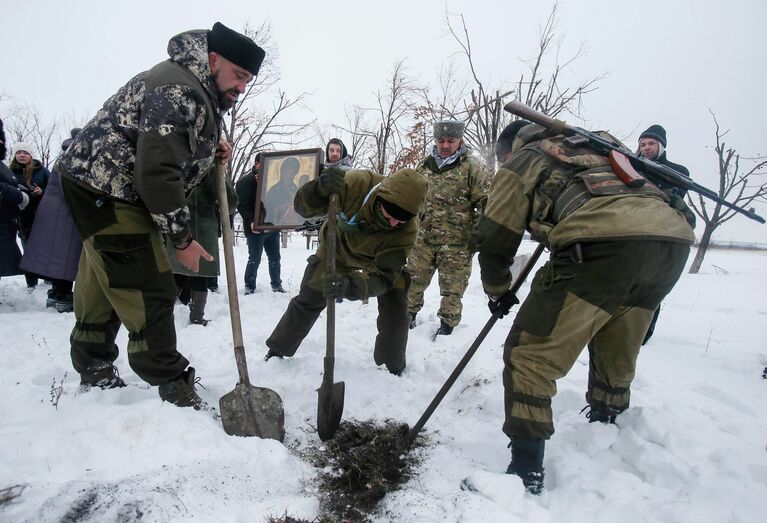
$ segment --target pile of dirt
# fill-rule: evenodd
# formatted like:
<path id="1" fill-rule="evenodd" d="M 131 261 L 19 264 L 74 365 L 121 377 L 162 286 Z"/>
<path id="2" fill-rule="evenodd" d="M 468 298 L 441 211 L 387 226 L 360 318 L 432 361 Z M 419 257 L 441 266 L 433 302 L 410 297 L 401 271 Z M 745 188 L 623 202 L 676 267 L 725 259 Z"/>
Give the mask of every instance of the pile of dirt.
<path id="1" fill-rule="evenodd" d="M 408 426 L 390 419 L 383 422 L 367 421 L 360 422 L 342 421 L 333 439 L 326 441 L 324 450 L 319 450 L 311 456 L 313 463 L 322 469 L 319 476 L 323 517 L 329 517 L 343 521 L 365 521 L 388 492 L 396 491 L 412 477 L 419 460 L 413 449 L 423 444 L 418 437 L 411 447 L 407 446 Z"/>

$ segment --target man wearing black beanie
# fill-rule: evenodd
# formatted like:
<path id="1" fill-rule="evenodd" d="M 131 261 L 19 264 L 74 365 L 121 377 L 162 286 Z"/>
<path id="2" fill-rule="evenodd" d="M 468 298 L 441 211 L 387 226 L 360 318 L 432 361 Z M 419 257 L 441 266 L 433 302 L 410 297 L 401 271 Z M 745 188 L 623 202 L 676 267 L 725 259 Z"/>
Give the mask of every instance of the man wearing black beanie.
<path id="1" fill-rule="evenodd" d="M 206 405 L 194 390 L 195 372 L 177 349 L 173 312 L 176 291 L 171 267 L 163 245 L 163 234 L 180 264 L 197 273 L 201 258 L 212 262 L 213 258 L 192 236 L 186 194 L 215 172 L 215 163 L 228 164 L 232 146 L 220 137 L 223 113 L 233 106 L 258 72 L 266 53 L 249 38 L 217 23 L 209 30 L 194 30 L 175 35 L 168 43 L 169 59 L 137 75 L 110 97 L 58 160 L 54 169 L 61 175 L 64 194 L 84 245 L 74 298 L 76 323 L 71 335 L 71 359 L 85 389 L 94 386 L 104 389 L 125 386 L 113 364 L 119 352 L 114 340 L 121 323 L 130 332 L 127 350 L 129 365 L 141 379 L 157 387 L 161 398 L 178 406 L 200 408 Z M 215 213 L 212 207 L 200 211 Z"/>
<path id="2" fill-rule="evenodd" d="M 661 125 L 655 124 L 649 127 L 639 137 L 637 154 L 673 169 L 681 174 L 685 176 L 690 177 L 689 171 L 685 166 L 669 161 L 666 154 L 667 140 L 666 130 Z M 686 194 L 686 190 L 676 187 L 667 186 L 661 182 L 656 182 L 656 185 L 670 196 L 676 196 L 683 199 Z M 655 312 L 644 339 L 642 345 L 646 344 L 652 336 L 659 317 L 660 309 L 660 304 Z"/>

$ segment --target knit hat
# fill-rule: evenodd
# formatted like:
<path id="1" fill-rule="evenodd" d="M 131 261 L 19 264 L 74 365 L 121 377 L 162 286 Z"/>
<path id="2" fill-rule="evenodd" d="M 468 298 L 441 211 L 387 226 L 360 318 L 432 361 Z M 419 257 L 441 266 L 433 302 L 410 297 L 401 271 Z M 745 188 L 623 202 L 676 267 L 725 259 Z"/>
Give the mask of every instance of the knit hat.
<path id="1" fill-rule="evenodd" d="M 495 154 L 497 162 L 501 162 L 502 157 L 506 154 L 512 151 L 513 142 L 519 130 L 530 123 L 530 122 L 523 120 L 515 120 L 504 128 L 498 137 L 495 147 Z"/>
<path id="2" fill-rule="evenodd" d="M 34 148 L 31 144 L 23 142 L 19 142 L 13 145 L 12 150 L 14 155 L 19 151 L 24 151 L 31 155 L 34 159 Z"/>
<path id="3" fill-rule="evenodd" d="M 346 157 L 348 153 L 345 145 L 340 138 L 331 138 L 327 143 L 325 152 L 326 154 L 326 161 L 329 162 L 329 146 L 332 144 L 338 145 L 342 148 L 341 158 Z"/>
<path id="4" fill-rule="evenodd" d="M 219 54 L 233 63 L 249 71 L 254 75 L 258 74 L 261 65 L 265 57 L 265 51 L 252 40 L 246 36 L 228 28 L 219 22 L 216 22 L 211 30 L 208 34 L 208 50 Z"/>
<path id="5" fill-rule="evenodd" d="M 379 196 L 378 199 L 382 206 L 390 216 L 398 220 L 403 222 L 413 218 L 414 214 L 394 203 L 384 199 Z"/>
<path id="6" fill-rule="evenodd" d="M 464 131 L 464 123 L 451 119 L 444 119 L 434 123 L 434 139 L 438 140 L 442 138 L 455 138 L 462 139 Z"/>
<path id="7" fill-rule="evenodd" d="M 640 135 L 639 140 L 643 138 L 649 138 L 657 140 L 665 149 L 667 145 L 666 131 L 661 125 L 656 124 L 652 125 Z"/>

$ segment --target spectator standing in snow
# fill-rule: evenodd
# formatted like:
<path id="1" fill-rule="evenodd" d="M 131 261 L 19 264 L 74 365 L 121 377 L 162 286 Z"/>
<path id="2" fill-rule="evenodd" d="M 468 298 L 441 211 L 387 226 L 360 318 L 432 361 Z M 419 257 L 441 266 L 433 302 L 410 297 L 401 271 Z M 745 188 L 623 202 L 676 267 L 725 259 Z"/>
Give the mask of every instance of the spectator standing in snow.
<path id="1" fill-rule="evenodd" d="M 416 315 L 424 305 L 424 293 L 430 284 L 436 271 L 442 300 L 437 314 L 441 322 L 437 335 L 450 335 L 455 327 L 460 323 L 462 311 L 462 298 L 470 278 L 473 253 L 469 247 L 470 237 L 486 200 L 489 181 L 488 173 L 478 160 L 470 156 L 463 141 L 464 123 L 453 120 L 442 120 L 434 123 L 434 146 L 431 153 L 420 162 L 416 170 L 426 176 L 429 181 L 429 191 L 421 218 L 418 241 L 408 260 L 408 269 L 412 275 L 412 285 L 408 295 L 410 328 L 416 327 Z"/>
<path id="2" fill-rule="evenodd" d="M 255 218 L 255 203 L 258 186 L 261 180 L 261 173 L 262 165 L 261 152 L 255 156 L 255 163 L 251 172 L 241 177 L 236 184 L 236 192 L 239 203 L 237 209 L 242 218 L 244 232 L 248 248 L 248 260 L 244 276 L 245 290 L 245 295 L 254 294 L 256 287 L 257 273 L 264 250 L 267 256 L 271 288 L 273 292 L 283 293 L 287 291 L 282 287 L 281 275 L 280 234 L 278 230 L 259 230 Z M 264 212 L 263 205 L 261 209 L 262 219 Z"/>
<path id="3" fill-rule="evenodd" d="M 178 292 L 188 291 L 189 320 L 191 324 L 206 326 L 209 322 L 204 316 L 208 295 L 208 286 L 210 278 L 218 276 L 220 270 L 219 251 L 219 207 L 216 172 L 212 170 L 203 182 L 192 190 L 186 200 L 190 215 L 190 225 L 191 234 L 207 252 L 214 253 L 212 261 L 204 259 L 200 260 L 199 271 L 193 271 L 185 266 L 175 257 L 175 245 L 166 237 L 166 251 L 171 264 Z M 227 181 L 226 188 L 230 213 L 236 212 L 237 200 L 231 187 Z"/>
<path id="4" fill-rule="evenodd" d="M 338 167 L 344 171 L 351 170 L 353 159 L 348 153 L 345 145 L 340 138 L 331 138 L 328 142 L 325 151 L 326 155 L 324 168 Z"/>
<path id="5" fill-rule="evenodd" d="M 418 225 L 415 217 L 420 213 L 427 190 L 427 179 L 412 169 L 402 169 L 387 177 L 365 170 L 353 170 L 346 173 L 338 167 L 323 170 L 319 178 L 303 185 L 296 196 L 296 209 L 304 218 L 314 218 L 327 214 L 330 194 L 338 194 L 339 214 L 328 218 L 336 220 L 336 273 L 327 274 L 327 222 L 321 227 L 318 251 L 309 258 L 298 295 L 291 300 L 279 323 L 266 341 L 269 349 L 266 358 L 293 356 L 331 298 L 362 301 L 370 297 L 377 297 L 379 315 L 377 321 L 378 329 L 373 358 L 377 365 L 385 364 L 390 373 L 398 375 L 405 369 L 408 326 L 406 297 L 410 279 L 405 269 L 407 257 L 416 240 Z"/>
<path id="6" fill-rule="evenodd" d="M 30 237 L 37 210 L 48 183 L 50 175 L 49 171 L 42 165 L 40 161 L 34 158 L 34 149 L 32 145 L 27 143 L 18 143 L 13 146 L 13 158 L 9 166 L 18 184 L 24 186 L 29 192 L 30 202 L 22 211 L 19 218 L 19 236 L 22 242 L 22 246 L 25 250 Z M 36 287 L 38 282 L 38 274 L 24 271 L 28 289 Z"/>
<path id="7" fill-rule="evenodd" d="M 177 349 L 173 310 L 177 290 L 160 233 L 166 234 L 175 247 L 175 258 L 194 273 L 199 270 L 200 257 L 211 262 L 213 258 L 192 235 L 186 193 L 201 183 L 215 169 L 214 162 L 228 163 L 232 148 L 221 136 L 221 119 L 257 73 L 266 53 L 248 38 L 216 22 L 212 30 L 192 30 L 172 37 L 168 45 L 169 59 L 137 75 L 110 97 L 57 161 L 55 170 L 61 175 L 65 197 L 84 244 L 75 293 L 75 326 L 70 337 L 72 362 L 84 386 L 107 388 L 125 386 L 113 364 L 117 356 L 115 338 L 120 322 L 129 330 L 128 361 L 137 375 L 151 385 L 157 385 L 160 398 L 178 406 L 200 408 L 205 405 L 195 390 L 195 371 Z"/>
<path id="8" fill-rule="evenodd" d="M 16 239 L 18 231 L 18 219 L 21 212 L 29 203 L 30 199 L 29 194 L 25 187 L 23 191 L 16 181 L 14 175 L 4 163 L 7 151 L 6 139 L 3 122 L 0 118 L 0 277 L 22 274 L 19 264 L 21 255 Z"/>
<path id="9" fill-rule="evenodd" d="M 59 313 L 73 311 L 73 285 L 77 270 L 82 247 L 82 242 L 74 222 L 65 201 L 60 177 L 54 169 L 39 206 L 21 263 L 23 270 L 43 276 L 51 281 L 52 287 L 48 292 L 46 307 L 55 307 Z M 80 132 L 80 128 L 72 128 L 69 137 L 62 142 L 62 151 L 65 152 L 76 136 Z"/>
<path id="10" fill-rule="evenodd" d="M 639 136 L 637 154 L 646 158 L 673 169 L 683 175 L 689 177 L 689 171 L 685 166 L 672 162 L 667 159 L 667 136 L 665 128 L 657 124 L 652 125 Z M 642 345 L 646 344 L 652 336 L 658 319 L 661 307 L 659 305 L 655 312 L 644 339 Z M 667 187 L 662 184 L 656 184 L 671 197 L 684 198 L 686 191 L 682 189 L 674 187 Z"/>
<path id="11" fill-rule="evenodd" d="M 510 439 L 512 457 L 506 473 L 518 475 L 527 489 L 536 495 L 543 488 L 544 474 L 543 463 L 545 443 L 554 433 L 551 399 L 556 392 L 556 381 L 567 374 L 586 344 L 589 348 L 590 368 L 587 396 L 589 421 L 610 423 L 629 406 L 631 384 L 641 343 L 656 307 L 676 283 L 684 267 L 695 235 L 682 212 L 672 207 L 667 196 L 650 182 L 639 188 L 627 189 L 611 169 L 608 160 L 586 147 L 571 147 L 561 137 L 538 125 L 515 121 L 500 134 L 496 150 L 501 166 L 497 172 L 475 235 L 483 285 L 491 312 L 504 315 L 518 299 L 510 292 L 512 277 L 510 268 L 525 230 L 551 250 L 550 260 L 535 274 L 528 296 L 518 311 L 504 347 L 504 383 L 505 419 L 503 430 Z"/>

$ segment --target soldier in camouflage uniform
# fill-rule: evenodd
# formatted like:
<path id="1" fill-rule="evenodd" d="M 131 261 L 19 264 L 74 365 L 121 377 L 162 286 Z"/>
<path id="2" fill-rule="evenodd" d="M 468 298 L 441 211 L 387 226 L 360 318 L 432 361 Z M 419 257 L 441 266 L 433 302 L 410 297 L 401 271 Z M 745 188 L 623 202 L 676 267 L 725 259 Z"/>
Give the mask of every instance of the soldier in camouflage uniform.
<path id="1" fill-rule="evenodd" d="M 429 189 L 421 220 L 418 241 L 408 260 L 408 269 L 412 276 L 412 284 L 408 297 L 408 309 L 410 317 L 410 329 L 416 326 L 416 316 L 423 306 L 425 289 L 429 286 L 435 271 L 439 272 L 438 281 L 442 298 L 438 314 L 441 323 L 437 334 L 448 336 L 461 321 L 462 299 L 471 273 L 472 253 L 469 248 L 470 235 L 476 224 L 487 196 L 489 177 L 487 171 L 477 159 L 471 157 L 462 139 L 464 124 L 451 119 L 434 123 L 435 145 L 431 153 L 419 163 L 415 170 L 424 174 L 429 181 Z"/>
<path id="2" fill-rule="evenodd" d="M 413 169 L 402 169 L 387 177 L 365 170 L 345 171 L 337 166 L 323 171 L 319 179 L 308 182 L 301 187 L 295 197 L 295 208 L 304 218 L 315 218 L 327 214 L 329 195 L 338 193 L 339 211 L 336 223 L 336 274 L 327 274 L 327 224 L 322 226 L 317 253 L 309 257 L 298 296 L 294 297 L 266 343 L 269 348 L 266 358 L 293 356 L 325 307 L 329 297 L 363 301 L 370 297 L 377 297 L 379 315 L 377 320 L 378 332 L 375 343 L 374 360 L 377 365 L 385 364 L 388 370 L 395 375 L 401 374 L 406 365 L 406 348 L 408 335 L 407 294 L 410 278 L 405 268 L 406 260 L 416 240 L 418 229 L 416 217 L 422 208 L 427 189 L 427 180 Z"/>
<path id="3" fill-rule="evenodd" d="M 630 390 L 641 342 L 658 304 L 674 286 L 684 267 L 694 235 L 682 212 L 672 207 L 666 194 L 650 183 L 632 190 L 617 178 L 605 158 L 584 147 L 571 148 L 558 136 L 540 126 L 519 121 L 503 131 L 496 149 L 502 165 L 496 174 L 475 238 L 484 290 L 490 297 L 490 311 L 505 314 L 517 300 L 509 290 L 513 276 L 509 270 L 525 230 L 551 250 L 551 258 L 535 275 L 529 295 L 518 312 L 505 343 L 503 380 L 505 393 L 505 433 L 511 438 L 512 460 L 506 472 L 520 476 L 527 489 L 536 494 L 542 489 L 544 443 L 554 432 L 550 399 L 556 394 L 556 381 L 566 375 L 586 344 L 590 355 L 590 372 L 587 396 L 590 421 L 614 422 L 616 416 L 629 406 Z"/>
<path id="4" fill-rule="evenodd" d="M 166 234 L 175 247 L 175 256 L 182 265 L 197 273 L 200 258 L 210 261 L 214 259 L 191 235 L 186 193 L 215 171 L 213 162 L 228 163 L 232 147 L 220 138 L 222 113 L 231 107 L 258 71 L 265 54 L 252 40 L 216 22 L 212 30 L 187 31 L 172 38 L 167 46 L 170 59 L 136 76 L 110 98 L 76 138 L 54 167 L 61 174 L 64 194 L 83 242 L 74 300 L 76 323 L 70 337 L 72 362 L 85 387 L 113 388 L 125 385 L 113 365 L 118 353 L 114 340 L 121 323 L 129 330 L 128 361 L 138 376 L 151 385 L 158 385 L 160 397 L 177 405 L 199 408 L 204 404 L 194 389 L 194 368 L 188 367 L 188 360 L 177 351 L 173 312 L 176 289 L 160 233 Z"/>

